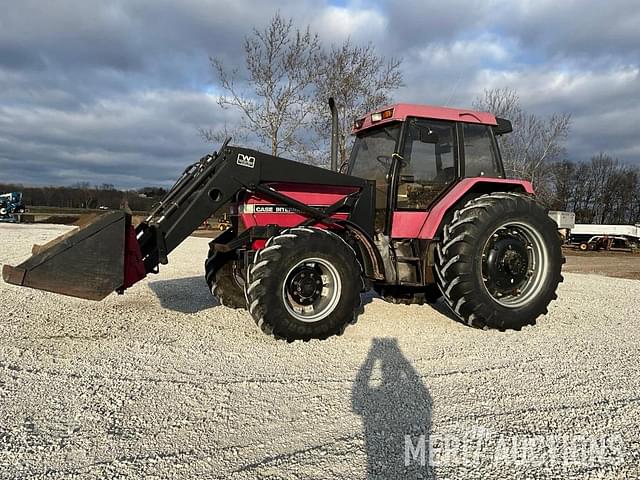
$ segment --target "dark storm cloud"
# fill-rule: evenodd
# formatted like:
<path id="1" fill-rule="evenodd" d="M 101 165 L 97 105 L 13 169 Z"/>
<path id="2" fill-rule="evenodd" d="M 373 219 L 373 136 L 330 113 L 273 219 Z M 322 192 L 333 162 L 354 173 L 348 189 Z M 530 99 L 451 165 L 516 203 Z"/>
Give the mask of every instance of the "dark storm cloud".
<path id="1" fill-rule="evenodd" d="M 525 61 L 544 61 L 551 58 L 563 57 L 572 61 L 583 56 L 591 62 L 602 62 L 633 58 L 637 63 L 640 50 L 638 38 L 638 26 L 640 22 L 640 9 L 637 0 L 615 0 L 604 2 L 597 0 L 552 0 L 522 1 L 452 0 L 445 2 L 434 2 L 419 0 L 406 0 L 401 3 L 390 0 L 376 0 L 375 4 L 388 20 L 389 34 L 393 48 L 408 50 L 429 43 L 439 43 L 446 44 L 453 40 L 477 40 L 484 33 L 497 34 L 506 41 L 515 40 L 525 51 Z"/>
<path id="2" fill-rule="evenodd" d="M 405 1 L 300 2 L 226 1 L 68 1 L 44 2 L 23 0 L 3 9 L 0 26 L 0 180 L 39 184 L 67 184 L 84 181 L 115 184 L 123 187 L 170 183 L 182 168 L 213 147 L 202 142 L 196 128 L 237 123 L 238 113 L 219 109 L 208 56 L 218 57 L 230 67 L 242 67 L 242 40 L 255 27 L 261 28 L 277 10 L 320 33 L 325 43 L 351 38 L 356 42 L 372 42 L 382 55 L 404 57 L 405 87 L 395 95 L 399 100 L 468 106 L 484 88 L 511 86 L 519 91 L 523 104 L 535 113 L 572 112 L 574 121 L 567 152 L 572 159 L 584 159 L 602 150 L 629 162 L 640 162 L 640 136 L 632 119 L 640 113 L 640 35 L 638 31 L 640 8 L 636 2 L 498 2 L 456 0 L 448 2 Z"/>
<path id="3" fill-rule="evenodd" d="M 17 72 L 26 77 L 26 89 L 31 90 L 58 89 L 74 93 L 81 99 L 90 101 L 103 95 L 140 89 L 197 87 L 206 84 L 211 78 L 207 55 L 213 55 L 233 64 L 240 56 L 240 17 L 231 15 L 229 7 L 224 9 L 225 14 L 220 16 L 222 4 L 211 2 L 141 2 L 137 1 L 105 2 L 60 1 L 47 3 L 26 1 L 16 5 L 0 18 L 0 65 L 4 72 Z"/>
<path id="4" fill-rule="evenodd" d="M 511 2 L 497 14 L 503 17 L 503 31 L 520 39 L 523 45 L 533 49 L 540 49 L 549 57 L 581 60 L 590 63 L 599 61 L 603 63 L 632 60 L 638 61 L 640 53 L 638 30 L 640 23 L 640 9 L 636 0 L 612 0 L 607 2 L 574 0 L 556 1 L 545 0 L 533 3 L 525 2 L 521 3 Z"/>
<path id="5" fill-rule="evenodd" d="M 408 51 L 421 48 L 430 43 L 446 43 L 456 38 L 463 37 L 487 24 L 485 19 L 492 11 L 491 3 L 481 0 L 450 0 L 446 2 L 426 2 L 422 0 L 408 0 L 401 2 L 394 2 L 390 0 L 378 3 L 388 20 L 388 29 L 391 47 L 400 51 Z"/>
<path id="6" fill-rule="evenodd" d="M 214 147 L 203 143 L 197 134 L 197 127 L 205 125 L 220 127 L 225 123 L 237 121 L 232 112 L 218 111 L 212 123 L 212 113 L 218 108 L 213 99 L 203 94 L 168 91 L 155 91 L 151 93 L 132 94 L 113 100 L 104 100 L 87 108 L 65 112 L 49 108 L 0 107 L 0 172 L 11 172 L 11 180 L 27 183 L 64 183 L 84 181 L 134 186 L 169 183 L 186 165 Z"/>
<path id="7" fill-rule="evenodd" d="M 523 104 L 529 111 L 543 116 L 558 112 L 569 112 L 574 117 L 566 154 L 573 160 L 585 160 L 602 150 L 626 162 L 640 164 L 640 133 L 634 120 L 640 113 L 640 6 L 636 0 L 616 0 L 611 2 L 583 1 L 459 2 L 423 2 L 411 0 L 400 5 L 390 1 L 382 1 L 377 4 L 389 24 L 388 38 L 379 43 L 391 53 L 403 52 L 406 86 L 400 94 L 405 98 L 427 103 L 440 103 L 467 106 L 486 88 L 508 87 L 517 89 Z"/>
<path id="8" fill-rule="evenodd" d="M 213 147 L 204 143 L 197 134 L 198 127 L 217 127 L 238 121 L 236 114 L 220 109 L 213 96 L 205 93 L 212 80 L 209 55 L 220 58 L 231 67 L 236 67 L 241 59 L 242 38 L 251 28 L 272 14 L 271 9 L 258 2 L 237 6 L 227 2 L 75 2 L 63 1 L 47 3 L 26 1 L 6 9 L 0 20 L 0 161 L 1 181 L 66 184 L 82 181 L 130 186 L 170 183 L 183 168 Z"/>

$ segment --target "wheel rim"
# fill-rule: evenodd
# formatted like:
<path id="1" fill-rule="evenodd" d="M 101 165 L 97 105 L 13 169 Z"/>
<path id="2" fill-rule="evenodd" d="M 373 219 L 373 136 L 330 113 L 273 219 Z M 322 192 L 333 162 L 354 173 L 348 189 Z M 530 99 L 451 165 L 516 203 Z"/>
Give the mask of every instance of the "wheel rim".
<path id="1" fill-rule="evenodd" d="M 486 290 L 498 304 L 510 308 L 517 308 L 526 304 L 538 295 L 543 288 L 548 266 L 548 251 L 540 232 L 533 226 L 525 222 L 507 222 L 494 230 L 485 244 L 482 255 L 482 274 L 483 284 Z"/>
<path id="2" fill-rule="evenodd" d="M 320 321 L 329 315 L 335 308 L 340 298 L 341 290 L 341 279 L 335 266 L 326 260 L 318 258 L 309 258 L 299 262 L 292 267 L 285 276 L 282 288 L 282 297 L 286 308 L 289 314 L 299 321 L 310 323 Z"/>

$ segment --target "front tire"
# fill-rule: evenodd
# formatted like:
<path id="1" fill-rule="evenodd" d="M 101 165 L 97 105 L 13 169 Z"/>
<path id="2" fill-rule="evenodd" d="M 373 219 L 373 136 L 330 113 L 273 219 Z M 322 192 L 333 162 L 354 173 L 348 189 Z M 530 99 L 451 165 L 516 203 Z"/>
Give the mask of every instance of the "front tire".
<path id="1" fill-rule="evenodd" d="M 246 300 L 244 294 L 244 287 L 237 264 L 237 261 L 232 253 L 223 253 L 211 249 L 205 264 L 205 278 L 208 286 L 212 294 L 218 301 L 221 305 L 232 308 L 241 309 L 246 308 Z"/>
<path id="2" fill-rule="evenodd" d="M 325 339 L 333 335 L 340 335 L 348 324 L 355 323 L 361 304 L 360 296 L 363 286 L 361 267 L 352 248 L 339 236 L 329 231 L 316 228 L 299 227 L 286 230 L 270 239 L 258 253 L 248 270 L 248 280 L 246 284 L 246 294 L 250 313 L 263 332 L 288 341 L 318 339 Z"/>
<path id="3" fill-rule="evenodd" d="M 556 288 L 562 280 L 561 269 L 564 260 L 555 224 L 548 216 L 546 210 L 531 197 L 523 194 L 502 192 L 484 195 L 470 201 L 461 209 L 456 211 L 451 222 L 445 226 L 442 242 L 438 245 L 436 259 L 436 276 L 445 301 L 461 321 L 471 326 L 482 328 L 509 329 L 520 330 L 523 326 L 535 324 L 537 317 L 547 313 L 547 306 L 556 296 Z"/>

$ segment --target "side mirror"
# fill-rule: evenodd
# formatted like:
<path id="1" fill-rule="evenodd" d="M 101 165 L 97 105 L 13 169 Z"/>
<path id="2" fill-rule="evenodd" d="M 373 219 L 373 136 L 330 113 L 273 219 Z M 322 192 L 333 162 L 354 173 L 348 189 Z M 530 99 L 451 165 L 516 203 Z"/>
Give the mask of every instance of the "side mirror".
<path id="1" fill-rule="evenodd" d="M 500 135 L 511 133 L 513 129 L 511 122 L 507 119 L 496 117 L 497 125 L 492 127 L 495 135 L 499 136 Z"/>

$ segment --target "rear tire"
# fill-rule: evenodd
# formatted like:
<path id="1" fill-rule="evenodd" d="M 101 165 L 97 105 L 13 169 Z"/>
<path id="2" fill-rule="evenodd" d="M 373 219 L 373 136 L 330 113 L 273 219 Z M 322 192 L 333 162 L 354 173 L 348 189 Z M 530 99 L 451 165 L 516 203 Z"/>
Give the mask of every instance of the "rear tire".
<path id="1" fill-rule="evenodd" d="M 460 320 L 468 325 L 481 328 L 510 329 L 520 330 L 524 325 L 534 325 L 538 316 L 547 313 L 547 306 L 556 296 L 556 288 L 562 280 L 561 267 L 564 262 L 555 223 L 548 217 L 546 210 L 531 197 L 523 194 L 503 192 L 484 195 L 470 201 L 461 209 L 455 212 L 451 222 L 444 228 L 443 241 L 437 246 L 436 263 L 436 276 L 445 301 Z"/>
<path id="2" fill-rule="evenodd" d="M 237 268 L 237 261 L 232 253 L 222 253 L 211 249 L 208 257 L 205 263 L 205 279 L 213 296 L 218 300 L 221 305 L 232 308 L 241 309 L 246 309 L 246 300 L 244 294 L 243 285 L 239 278 L 239 272 Z"/>
<path id="3" fill-rule="evenodd" d="M 318 339 L 325 339 L 333 335 L 340 335 L 348 325 L 355 322 L 361 306 L 360 294 L 364 287 L 360 265 L 352 248 L 338 235 L 323 229 L 300 227 L 286 230 L 270 239 L 263 249 L 259 251 L 247 272 L 246 294 L 250 313 L 263 332 L 288 341 Z"/>

